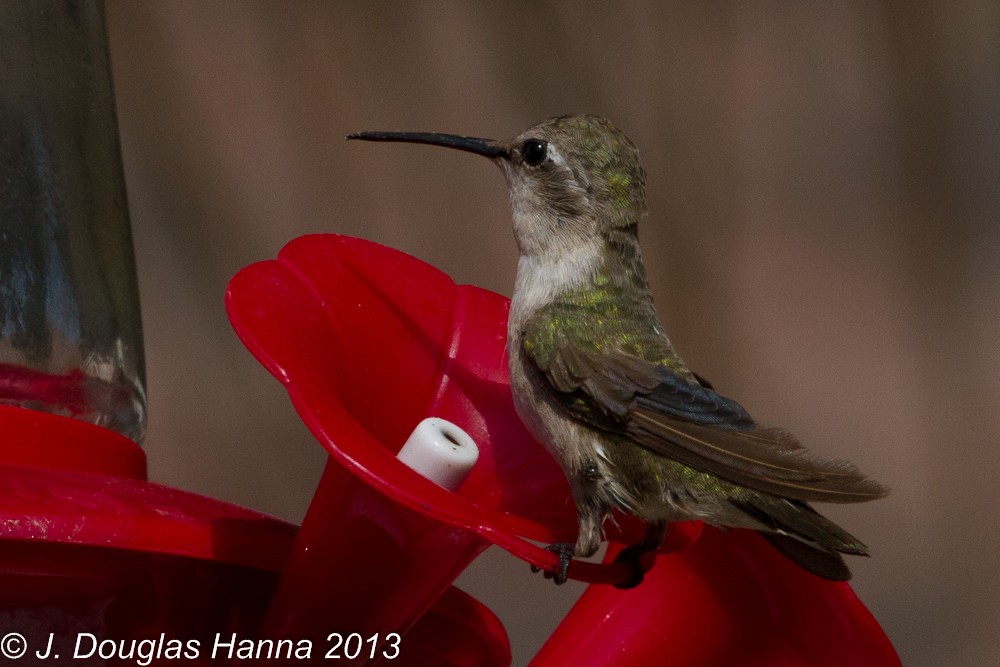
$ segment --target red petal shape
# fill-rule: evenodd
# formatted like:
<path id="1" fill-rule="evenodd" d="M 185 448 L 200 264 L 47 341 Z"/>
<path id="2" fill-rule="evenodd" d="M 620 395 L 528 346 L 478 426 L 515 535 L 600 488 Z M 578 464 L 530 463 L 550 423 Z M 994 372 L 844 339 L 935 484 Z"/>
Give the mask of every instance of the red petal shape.
<path id="1" fill-rule="evenodd" d="M 293 525 L 245 508 L 146 481 L 144 453 L 134 442 L 111 430 L 73 419 L 20 407 L 0 406 L 0 540 L 7 544 L 24 539 L 41 543 L 109 547 L 125 551 L 158 553 L 274 571 L 283 568 L 296 532 Z"/>
<path id="2" fill-rule="evenodd" d="M 459 589 L 451 586 L 428 613 L 421 617 L 402 643 L 399 658 L 385 663 L 400 667 L 508 667 L 511 662 L 511 651 L 505 630 L 499 620 L 487 607 Z"/>
<path id="3" fill-rule="evenodd" d="M 661 555 L 640 586 L 624 591 L 605 586 L 590 586 L 533 661 L 530 667 L 596 667 L 600 666 L 633 667 L 660 665 L 672 667 L 713 667 L 717 665 L 738 665 L 742 667 L 829 666 L 899 667 L 900 660 L 884 632 L 848 584 L 825 581 L 792 564 L 753 532 L 740 530 L 722 532 L 707 526 L 699 540 L 685 550 Z M 613 546 L 606 557 L 613 558 L 619 549 Z"/>
<path id="4" fill-rule="evenodd" d="M 470 531 L 535 565 L 551 570 L 557 562 L 553 554 L 528 540 L 547 543 L 576 540 L 576 514 L 565 478 L 552 457 L 527 433 L 514 411 L 509 386 L 505 347 L 508 299 L 473 286 L 457 286 L 441 271 L 404 253 L 363 240 L 335 235 L 311 235 L 291 241 L 276 259 L 248 266 L 234 277 L 226 297 L 230 321 L 245 344 L 269 371 L 284 383 L 303 420 L 331 455 L 355 476 L 397 502 L 445 524 Z M 454 421 L 475 439 L 480 450 L 480 460 L 456 494 L 440 488 L 399 462 L 394 456 L 416 424 L 427 415 Z M 578 563 L 571 569 L 572 577 L 592 581 L 619 581 L 626 575 L 616 566 Z"/>

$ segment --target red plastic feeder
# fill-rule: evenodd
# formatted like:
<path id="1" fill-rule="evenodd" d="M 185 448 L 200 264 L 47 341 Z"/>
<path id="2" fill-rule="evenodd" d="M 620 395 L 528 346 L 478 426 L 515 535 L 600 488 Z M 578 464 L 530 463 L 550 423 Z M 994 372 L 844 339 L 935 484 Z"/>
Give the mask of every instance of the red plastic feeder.
<path id="1" fill-rule="evenodd" d="M 332 235 L 315 235 L 294 240 L 273 260 L 246 267 L 231 282 L 227 304 L 232 323 L 250 350 L 285 385 L 301 417 L 332 456 L 280 583 L 265 629 L 276 636 L 317 636 L 332 626 L 356 628 L 361 633 L 405 632 L 483 548 L 494 543 L 532 564 L 551 570 L 556 557 L 536 543 L 575 540 L 576 516 L 565 479 L 554 461 L 525 431 L 513 409 L 506 369 L 505 337 L 508 300 L 472 286 L 457 286 L 439 270 L 404 254 L 367 241 Z M 624 592 L 601 584 L 590 588 L 533 664 L 708 665 L 724 658 L 741 664 L 898 665 L 898 658 L 878 625 L 846 584 L 830 583 L 798 570 L 754 535 L 739 530 L 724 534 L 689 523 L 673 525 L 667 548 L 642 586 Z M 467 431 L 480 446 L 480 461 L 455 493 L 440 488 L 394 458 L 410 431 L 427 415 L 448 419 Z M 616 565 L 574 562 L 569 575 L 587 581 L 616 582 L 628 575 Z M 617 544 L 635 539 L 634 524 L 627 535 L 609 534 Z"/>
<path id="2" fill-rule="evenodd" d="M 304 237 L 287 245 L 276 261 L 260 262 L 241 271 L 230 284 L 227 305 L 233 325 L 250 350 L 284 384 L 304 421 L 331 455 L 273 605 L 266 631 L 276 636 L 320 636 L 331 627 L 349 628 L 365 635 L 406 631 L 482 550 L 494 542 L 535 565 L 552 569 L 556 557 L 537 544 L 574 538 L 577 516 L 562 472 L 548 454 L 528 435 L 513 411 L 503 350 L 508 301 L 495 294 L 469 286 L 457 286 L 439 270 L 403 254 L 366 241 L 329 235 Z M 401 463 L 395 455 L 415 426 L 428 415 L 453 421 L 476 440 L 481 454 L 478 463 L 456 493 L 443 489 Z M 614 581 L 627 575 L 618 566 L 578 563 L 572 575 Z"/>
<path id="3" fill-rule="evenodd" d="M 118 644 L 164 636 L 197 643 L 202 650 L 192 664 L 206 664 L 217 632 L 255 637 L 296 533 L 294 526 L 240 507 L 146 482 L 144 453 L 134 442 L 112 431 L 72 419 L 16 407 L 0 406 L 0 489 L 0 606 L 11 614 L 5 630 L 21 636 L 26 653 L 22 662 L 33 664 L 50 653 L 63 659 L 120 655 Z"/>

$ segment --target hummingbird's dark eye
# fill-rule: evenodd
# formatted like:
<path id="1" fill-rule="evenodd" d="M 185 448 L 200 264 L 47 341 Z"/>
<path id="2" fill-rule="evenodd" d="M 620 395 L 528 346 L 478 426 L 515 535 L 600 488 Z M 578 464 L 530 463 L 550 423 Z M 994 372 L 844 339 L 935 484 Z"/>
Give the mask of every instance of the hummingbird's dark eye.
<path id="1" fill-rule="evenodd" d="M 521 155 L 524 163 L 530 166 L 537 166 L 545 159 L 547 151 L 547 142 L 536 139 L 528 139 L 523 144 L 521 150 Z"/>

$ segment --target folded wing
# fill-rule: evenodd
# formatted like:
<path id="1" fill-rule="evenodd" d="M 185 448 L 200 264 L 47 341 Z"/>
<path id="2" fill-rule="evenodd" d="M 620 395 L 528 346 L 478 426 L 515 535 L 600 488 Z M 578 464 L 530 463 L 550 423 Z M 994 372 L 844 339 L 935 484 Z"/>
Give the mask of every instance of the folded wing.
<path id="1" fill-rule="evenodd" d="M 603 345 L 572 328 L 555 326 L 546 313 L 540 313 L 525 327 L 524 350 L 547 382 L 548 388 L 572 416 L 602 430 L 626 435 L 646 448 L 684 464 L 748 488 L 796 500 L 844 503 L 864 501 L 884 496 L 888 490 L 863 475 L 856 467 L 845 461 L 810 455 L 792 434 L 783 429 L 759 424 L 735 401 L 721 395 L 687 369 L 674 353 L 666 339 L 655 335 L 629 339 L 628 345 Z"/>

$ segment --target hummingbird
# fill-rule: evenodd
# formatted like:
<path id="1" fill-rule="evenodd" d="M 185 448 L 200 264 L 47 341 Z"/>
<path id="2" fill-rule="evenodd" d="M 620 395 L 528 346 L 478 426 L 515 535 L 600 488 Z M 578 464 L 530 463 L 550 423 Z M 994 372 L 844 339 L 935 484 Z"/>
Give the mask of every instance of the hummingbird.
<path id="1" fill-rule="evenodd" d="M 614 509 L 635 516 L 647 526 L 641 541 L 622 550 L 616 560 L 632 565 L 633 576 L 619 587 L 637 586 L 646 570 L 639 564 L 662 544 L 669 521 L 700 520 L 715 527 L 757 530 L 774 548 L 806 570 L 827 580 L 844 581 L 852 576 L 841 554 L 869 555 L 866 545 L 812 508 L 810 502 L 852 503 L 883 497 L 888 489 L 864 476 L 851 462 L 811 455 L 789 431 L 756 421 L 738 402 L 723 395 L 686 365 L 673 347 L 656 312 L 639 245 L 637 224 L 646 216 L 645 173 L 633 142 L 607 119 L 591 115 L 568 115 L 545 120 L 508 141 L 422 132 L 358 132 L 348 139 L 432 144 L 470 152 L 492 159 L 506 177 L 519 258 L 508 322 L 507 352 L 514 405 L 529 432 L 559 461 L 569 483 L 578 514 L 578 541 L 548 547 L 559 555 L 556 571 L 545 573 L 559 584 L 566 580 L 572 557 L 592 557 L 603 540 L 603 525 Z"/>

